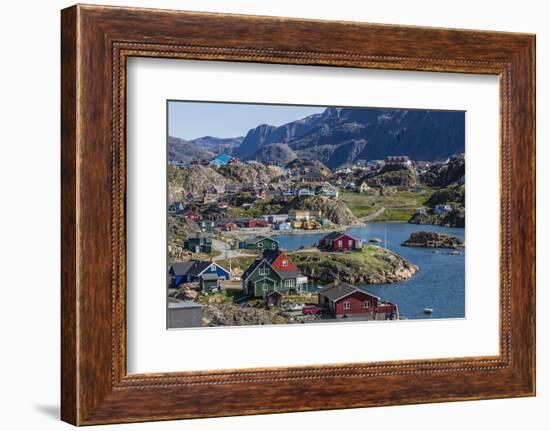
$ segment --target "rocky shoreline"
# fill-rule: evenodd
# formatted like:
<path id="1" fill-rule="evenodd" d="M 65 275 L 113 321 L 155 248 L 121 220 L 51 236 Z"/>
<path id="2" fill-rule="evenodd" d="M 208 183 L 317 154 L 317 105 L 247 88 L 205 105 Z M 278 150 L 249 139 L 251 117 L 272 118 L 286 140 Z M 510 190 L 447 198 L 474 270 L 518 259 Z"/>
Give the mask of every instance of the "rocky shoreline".
<path id="1" fill-rule="evenodd" d="M 337 279 L 352 284 L 378 284 L 393 283 L 410 279 L 420 268 L 396 253 L 382 247 L 368 245 L 363 247 L 364 250 L 346 253 L 330 253 L 317 251 L 292 254 L 292 258 L 305 275 L 321 283 L 329 283 Z"/>
<path id="2" fill-rule="evenodd" d="M 460 239 L 451 235 L 428 231 L 412 232 L 410 238 L 402 243 L 403 246 L 412 247 L 437 248 L 449 248 L 451 249 L 464 248 L 464 242 Z"/>

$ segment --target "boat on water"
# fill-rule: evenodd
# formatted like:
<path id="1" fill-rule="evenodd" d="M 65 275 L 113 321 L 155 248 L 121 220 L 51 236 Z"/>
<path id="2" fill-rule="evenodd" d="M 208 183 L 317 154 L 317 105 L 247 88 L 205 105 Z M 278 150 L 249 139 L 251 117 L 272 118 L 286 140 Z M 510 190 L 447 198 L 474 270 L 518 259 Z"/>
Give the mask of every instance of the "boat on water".
<path id="1" fill-rule="evenodd" d="M 431 308 L 424 308 L 423 311 L 425 314 L 431 314 L 433 313 L 433 309 Z"/>

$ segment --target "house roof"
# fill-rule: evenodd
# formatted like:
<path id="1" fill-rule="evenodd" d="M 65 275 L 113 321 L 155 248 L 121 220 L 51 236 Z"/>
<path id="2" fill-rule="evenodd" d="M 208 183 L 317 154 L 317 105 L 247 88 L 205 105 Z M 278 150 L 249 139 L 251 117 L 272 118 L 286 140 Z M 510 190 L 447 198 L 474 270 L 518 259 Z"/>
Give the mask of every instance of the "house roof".
<path id="1" fill-rule="evenodd" d="M 344 235 L 345 233 L 337 231 L 333 231 L 322 238 L 322 240 L 334 240 Z"/>
<path id="2" fill-rule="evenodd" d="M 358 292 L 380 299 L 380 298 L 376 296 L 364 291 L 357 288 L 347 283 L 338 282 L 340 283 L 333 283 L 326 286 L 319 290 L 318 293 L 333 301 L 336 301 L 345 297 L 353 293 Z"/>
<path id="3" fill-rule="evenodd" d="M 214 262 L 197 260 L 191 260 L 186 262 L 179 262 L 172 264 L 172 270 L 176 276 L 180 275 L 184 275 L 199 276 L 203 272 L 211 265 L 213 264 L 222 269 L 223 271 L 228 272 L 227 270 Z"/>
<path id="4" fill-rule="evenodd" d="M 260 265 L 260 263 L 264 261 L 264 259 L 262 258 L 260 259 L 256 259 L 245 271 L 242 276 L 242 280 L 246 280 L 251 273 Z"/>
<path id="5" fill-rule="evenodd" d="M 278 241 L 272 238 L 264 236 L 256 236 L 256 237 L 249 239 L 246 240 L 246 243 L 249 244 L 256 244 L 261 241 L 266 239 L 270 241 L 272 241 L 278 243 Z"/>
<path id="6" fill-rule="evenodd" d="M 294 279 L 297 277 L 301 276 L 303 274 L 298 270 L 276 270 L 280 275 L 283 279 Z"/>

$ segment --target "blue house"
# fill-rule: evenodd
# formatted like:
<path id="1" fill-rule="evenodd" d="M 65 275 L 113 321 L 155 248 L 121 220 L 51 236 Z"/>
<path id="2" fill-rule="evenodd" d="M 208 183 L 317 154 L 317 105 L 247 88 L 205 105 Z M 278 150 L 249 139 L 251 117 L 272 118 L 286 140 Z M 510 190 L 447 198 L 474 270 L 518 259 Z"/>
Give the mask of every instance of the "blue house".
<path id="1" fill-rule="evenodd" d="M 232 160 L 232 156 L 224 154 L 221 154 L 216 157 L 208 162 L 212 165 L 214 165 L 221 166 L 226 165 Z"/>
<path id="2" fill-rule="evenodd" d="M 174 263 L 169 270 L 169 274 L 171 278 L 171 287 L 176 287 L 182 283 L 197 282 L 201 282 L 204 275 L 209 280 L 211 280 L 213 274 L 220 279 L 230 280 L 230 272 L 221 266 L 214 262 L 198 260 L 189 260 L 191 261 Z"/>
<path id="3" fill-rule="evenodd" d="M 275 226 L 275 229 L 279 231 L 290 231 L 293 229 L 291 223 L 287 222 L 281 222 Z"/>

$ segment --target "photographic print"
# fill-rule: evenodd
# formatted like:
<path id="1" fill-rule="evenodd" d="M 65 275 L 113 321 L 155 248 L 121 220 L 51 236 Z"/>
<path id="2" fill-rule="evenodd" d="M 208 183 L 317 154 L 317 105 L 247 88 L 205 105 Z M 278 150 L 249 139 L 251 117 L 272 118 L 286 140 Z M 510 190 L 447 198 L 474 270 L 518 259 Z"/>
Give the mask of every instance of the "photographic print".
<path id="1" fill-rule="evenodd" d="M 207 102 L 168 100 L 167 109 L 167 329 L 254 325 L 327 324 L 337 322 L 394 321 L 408 319 L 436 319 L 465 318 L 465 112 L 401 108 L 315 106 Z"/>

